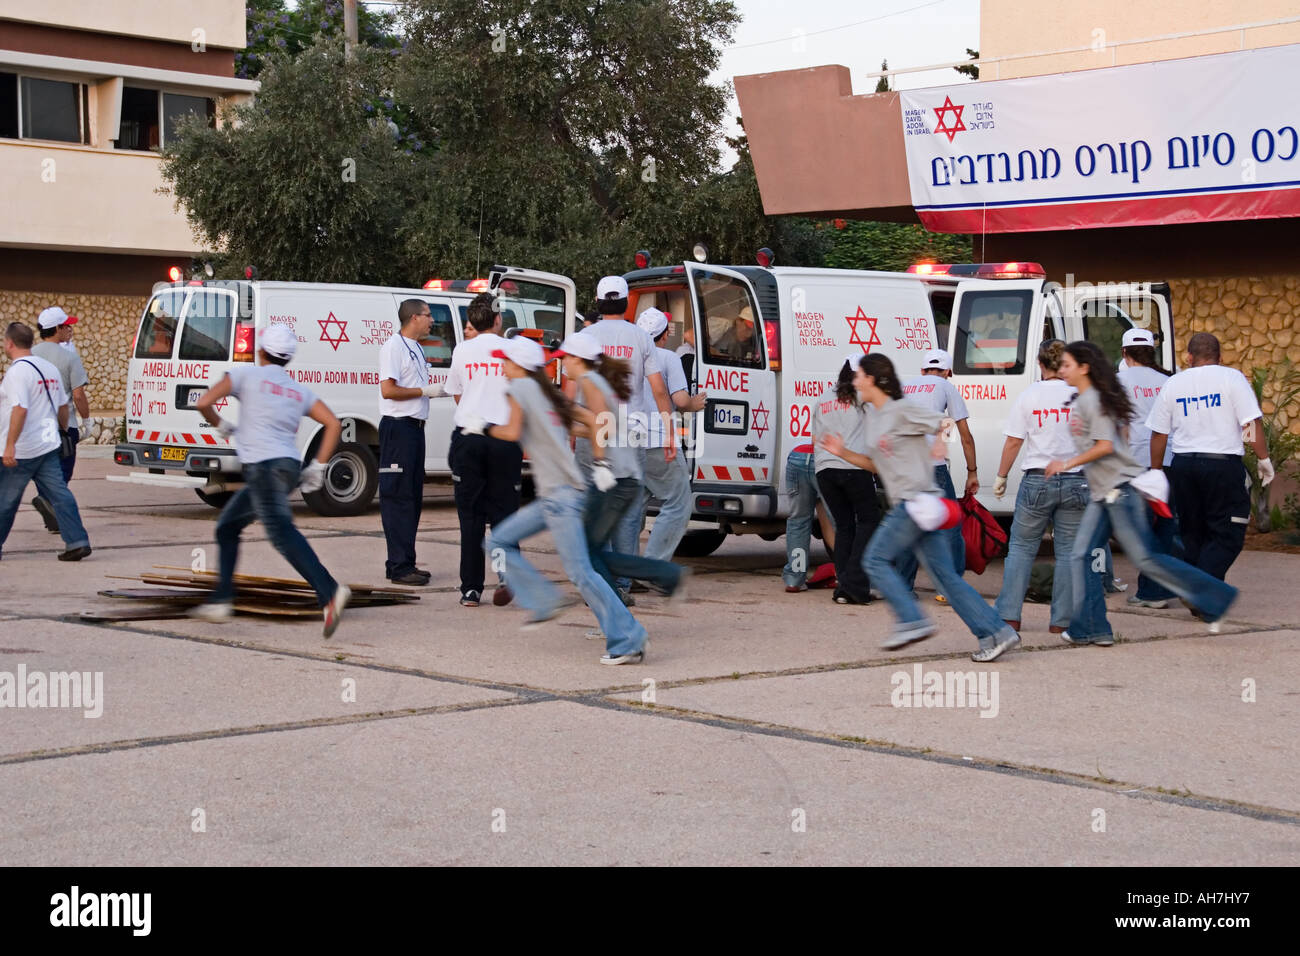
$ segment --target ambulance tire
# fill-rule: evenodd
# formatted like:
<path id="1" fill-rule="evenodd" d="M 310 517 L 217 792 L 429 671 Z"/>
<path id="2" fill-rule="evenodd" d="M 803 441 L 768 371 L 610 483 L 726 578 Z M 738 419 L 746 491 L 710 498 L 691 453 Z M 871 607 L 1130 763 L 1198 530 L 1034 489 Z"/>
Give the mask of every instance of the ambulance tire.
<path id="1" fill-rule="evenodd" d="M 325 485 L 318 491 L 304 494 L 304 501 L 316 513 L 323 516 L 355 516 L 365 512 L 375 497 L 378 486 L 378 464 L 374 452 L 366 445 L 353 442 L 344 442 L 339 444 L 327 465 Z"/>
<path id="2" fill-rule="evenodd" d="M 208 492 L 204 489 L 196 487 L 195 491 L 198 497 L 206 504 L 219 510 L 223 508 L 230 500 L 236 492 L 227 490 L 212 492 Z"/>
<path id="3" fill-rule="evenodd" d="M 727 537 L 726 532 L 719 530 L 698 530 L 686 532 L 676 550 L 674 555 L 684 557 L 705 557 L 716 551 L 722 544 Z"/>

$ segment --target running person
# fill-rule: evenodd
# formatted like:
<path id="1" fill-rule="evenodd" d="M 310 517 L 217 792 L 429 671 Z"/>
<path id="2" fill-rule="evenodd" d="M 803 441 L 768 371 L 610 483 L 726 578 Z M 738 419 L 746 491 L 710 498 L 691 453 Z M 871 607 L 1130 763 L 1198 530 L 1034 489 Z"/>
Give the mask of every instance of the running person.
<path id="1" fill-rule="evenodd" d="M 1090 573 L 1093 551 L 1113 532 L 1136 567 L 1181 598 L 1217 631 L 1217 623 L 1237 597 L 1237 589 L 1193 566 L 1158 550 L 1144 498 L 1133 482 L 1146 483 L 1145 468 L 1131 456 L 1125 434 L 1134 410 L 1113 368 L 1096 344 L 1079 340 L 1066 346 L 1060 369 L 1061 377 L 1080 394 L 1071 404 L 1070 426 L 1077 454 L 1069 459 L 1052 461 L 1044 468 L 1047 478 L 1083 465 L 1091 496 L 1071 552 L 1071 585 L 1074 607 L 1069 630 L 1061 635 L 1069 643 L 1109 646 L 1115 643 L 1107 617 L 1101 573 Z"/>
<path id="2" fill-rule="evenodd" d="M 519 543 L 546 528 L 550 530 L 565 571 L 596 616 L 606 640 L 606 652 L 600 663 L 613 665 L 639 663 L 644 659 L 646 631 L 591 564 L 583 520 L 587 483 L 569 447 L 569 432 L 588 437 L 595 435 L 596 423 L 591 411 L 571 404 L 543 373 L 546 357 L 541 347 L 529 338 L 515 337 L 493 356 L 505 360 L 510 416 L 506 425 L 489 425 L 481 420 L 464 426 L 464 430 L 507 441 L 518 441 L 529 459 L 538 497 L 490 530 L 487 548 L 505 556 L 506 574 L 518 603 L 532 612 L 524 627 L 535 627 L 559 615 L 568 605 L 556 589 L 522 556 Z M 596 487 L 605 491 L 617 484 L 608 466 L 599 464 L 604 458 L 604 447 L 597 441 L 592 446 Z"/>
<path id="3" fill-rule="evenodd" d="M 861 358 L 853 381 L 860 401 L 873 407 L 867 411 L 865 438 L 868 455 L 848 451 L 839 435 L 827 435 L 821 440 L 824 449 L 860 467 L 877 473 L 892 506 L 873 535 L 864 558 L 864 570 L 890 604 L 898 620 L 893 632 L 882 646 L 890 651 L 932 636 L 938 629 L 925 615 L 895 564 L 899 557 L 911 553 L 924 565 L 940 592 L 979 641 L 979 648 L 971 657 L 978 662 L 990 661 L 1019 644 L 1020 638 L 960 575 L 953 563 L 952 549 L 935 520 L 935 530 L 924 530 L 913 516 L 931 507 L 940 507 L 933 463 L 945 450 L 942 442 L 927 443 L 927 437 L 938 433 L 946 421 L 941 414 L 905 398 L 891 360 L 881 354 L 867 354 Z"/>
<path id="4" fill-rule="evenodd" d="M 296 351 L 297 337 L 284 325 L 277 324 L 260 331 L 256 365 L 237 365 L 200 397 L 194 408 L 224 436 L 233 436 L 246 483 L 223 508 L 214 531 L 220 550 L 218 583 L 208 602 L 193 609 L 193 616 L 215 621 L 227 620 L 233 613 L 234 576 L 242 530 L 255 520 L 261 521 L 273 546 L 313 588 L 324 617 L 324 637 L 334 634 L 351 593 L 347 585 L 334 581 L 293 521 L 288 497 L 296 486 L 309 493 L 323 486 L 325 467 L 340 438 L 341 425 L 330 409 L 302 384 L 296 382 L 284 369 Z M 300 458 L 294 441 L 302 417 L 309 417 L 324 427 L 316 459 L 300 472 Z M 233 425 L 218 416 L 213 405 L 228 395 L 239 400 L 239 425 Z"/>

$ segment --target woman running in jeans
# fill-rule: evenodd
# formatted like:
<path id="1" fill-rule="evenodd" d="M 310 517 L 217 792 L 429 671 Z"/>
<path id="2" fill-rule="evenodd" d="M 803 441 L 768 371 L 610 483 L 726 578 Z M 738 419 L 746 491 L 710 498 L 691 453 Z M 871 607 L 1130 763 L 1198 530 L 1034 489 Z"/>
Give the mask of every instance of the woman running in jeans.
<path id="1" fill-rule="evenodd" d="M 880 520 L 875 484 L 872 474 L 818 446 L 815 453 L 816 484 L 831 514 L 837 530 L 833 559 L 838 583 L 832 598 L 838 604 L 870 604 L 870 580 L 862 568 L 862 556 Z M 854 381 L 859 353 L 846 359 L 840 370 L 834 392 L 825 392 L 812 404 L 811 429 L 815 441 L 828 434 L 837 434 L 846 449 L 864 455 L 867 451 L 865 440 L 866 411 L 856 392 Z"/>
<path id="2" fill-rule="evenodd" d="M 601 343 L 589 334 L 575 333 L 568 336 L 553 355 L 561 358 L 565 376 L 576 383 L 576 403 L 591 413 L 596 424 L 594 439 L 578 438 L 578 444 L 600 445 L 615 484 L 606 490 L 594 489 L 589 492 L 585 522 L 591 565 L 613 588 L 615 575 L 647 582 L 657 593 L 680 598 L 688 570 L 674 563 L 604 549 L 627 510 L 641 500 L 642 477 L 636 450 L 629 444 L 625 418 L 619 422 L 618 407 L 631 396 L 628 378 L 631 371 L 626 363 L 605 355 Z M 580 446 L 576 453 L 580 459 L 586 450 Z"/>
<path id="3" fill-rule="evenodd" d="M 1071 584 L 1074 606 L 1069 630 L 1061 635 L 1068 643 L 1110 646 L 1115 641 L 1107 618 L 1101 574 L 1092 571 L 1093 553 L 1113 533 L 1139 570 L 1174 593 L 1210 623 L 1212 633 L 1237 596 L 1237 589 L 1190 565 L 1158 550 L 1145 499 L 1130 483 L 1147 470 L 1131 456 L 1125 434 L 1134 410 L 1111 364 L 1095 344 L 1081 340 L 1067 345 L 1060 366 L 1060 376 L 1080 393 L 1071 405 L 1070 426 L 1077 454 L 1069 459 L 1051 461 L 1044 471 L 1049 478 L 1083 464 L 1091 496 L 1076 537 L 1071 559 Z"/>
<path id="4" fill-rule="evenodd" d="M 462 430 L 486 434 L 501 440 L 519 442 L 527 454 L 538 497 L 491 529 L 486 544 L 490 554 L 504 554 L 507 575 L 517 601 L 532 613 L 523 627 L 532 628 L 552 619 L 572 604 L 522 556 L 518 543 L 546 528 L 550 530 L 566 574 L 594 612 L 606 637 L 607 651 L 599 662 L 612 665 L 642 662 L 647 633 L 590 563 L 583 519 L 587 485 L 569 447 L 569 434 L 593 435 L 596 427 L 594 414 L 569 402 L 542 372 L 547 360 L 541 347 L 530 339 L 515 336 L 502 350 L 493 351 L 493 357 L 503 359 L 505 375 L 510 379 L 508 394 L 510 418 L 507 424 L 487 426 L 481 420 Z M 595 443 L 597 486 L 608 489 L 615 483 L 607 465 L 600 463 L 605 455 L 600 443 Z"/>
<path id="5" fill-rule="evenodd" d="M 940 530 L 922 530 L 906 508 L 910 500 L 937 494 L 933 456 L 946 453 L 944 442 L 927 443 L 926 436 L 938 433 L 947 421 L 943 416 L 905 398 L 892 362 L 881 354 L 867 354 L 860 360 L 853 384 L 861 401 L 872 406 L 867 412 L 865 439 L 869 454 L 861 455 L 847 449 L 839 435 L 826 435 L 821 444 L 829 452 L 878 475 L 892 506 L 877 528 L 864 556 L 864 569 L 895 612 L 899 622 L 882 646 L 889 651 L 932 636 L 938 628 L 926 617 L 895 565 L 896 558 L 907 552 L 914 553 L 951 606 L 979 641 L 979 648 L 971 657 L 978 662 L 991 661 L 1019 643 L 1019 637 L 957 572 L 949 540 Z"/>
<path id="6" fill-rule="evenodd" d="M 1080 467 L 1046 478 L 1045 469 L 1051 461 L 1070 457 L 1074 450 L 1067 405 L 1075 392 L 1057 376 L 1066 344 L 1059 339 L 1043 342 L 1037 355 L 1042 379 L 1025 390 L 1014 404 L 1004 431 L 1006 437 L 994 487 L 994 496 L 1000 500 L 1006 493 L 1009 470 L 1024 446 L 1023 475 L 1016 500 L 1002 586 L 995 607 L 1000 617 L 1020 632 L 1022 608 L 1035 557 L 1047 526 L 1051 523 L 1056 562 L 1053 577 L 1050 623 L 1051 633 L 1063 633 L 1069 624 L 1073 606 L 1069 562 L 1079 525 L 1089 500 L 1087 483 Z"/>

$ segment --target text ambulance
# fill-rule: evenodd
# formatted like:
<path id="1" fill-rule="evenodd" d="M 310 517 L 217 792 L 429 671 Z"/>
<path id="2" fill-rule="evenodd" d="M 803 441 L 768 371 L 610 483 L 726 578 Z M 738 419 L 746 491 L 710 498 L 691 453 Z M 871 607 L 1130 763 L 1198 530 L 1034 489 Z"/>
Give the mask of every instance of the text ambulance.
<path id="1" fill-rule="evenodd" d="M 1044 338 L 1090 339 L 1118 362 L 1123 331 L 1132 326 L 1150 328 L 1156 335 L 1158 357 L 1166 368 L 1174 367 L 1168 284 L 1138 283 L 1063 288 L 1046 281 L 1042 267 L 1032 263 L 915 266 L 903 273 L 786 267 L 728 266 L 692 262 L 628 272 L 631 316 L 652 305 L 671 315 L 670 342 L 675 349 L 688 326 L 693 330 L 695 352 L 687 375 L 709 399 L 692 423 L 694 520 L 716 523 L 716 528 L 688 533 L 686 553 L 704 554 L 716 549 L 727 533 L 758 533 L 771 540 L 783 532 L 787 509 L 782 482 L 785 459 L 792 449 L 810 444 L 813 403 L 832 385 L 846 353 L 887 354 L 904 380 L 919 373 L 924 352 L 941 347 L 953 354 L 953 381 L 967 404 L 982 486 L 980 501 L 994 513 L 1011 513 L 1019 480 L 1013 470 L 1008 495 L 999 502 L 991 495 L 1008 408 L 1023 389 L 1038 378 L 1037 349 Z"/>
<path id="2" fill-rule="evenodd" d="M 259 281 L 202 281 L 159 283 L 145 308 L 129 360 L 125 443 L 116 446 L 115 461 L 121 465 L 146 469 L 109 480 L 194 488 L 204 501 L 220 507 L 238 485 L 240 469 L 231 441 L 221 438 L 193 407 L 199 396 L 236 363 L 254 361 L 259 333 L 271 325 L 284 324 L 296 334 L 300 346 L 287 371 L 328 405 L 343 424 L 342 440 L 327 466 L 323 489 L 305 496 L 308 505 L 323 515 L 360 514 L 373 498 L 378 485 L 379 349 L 399 329 L 398 306 L 405 298 L 426 300 L 433 317 L 431 332 L 421 343 L 429 366 L 430 382 L 445 382 L 454 346 L 462 341 L 468 303 L 480 290 L 498 293 L 506 336 L 523 333 L 555 345 L 573 329 L 576 297 L 573 281 L 561 276 L 496 265 L 487 279 L 472 282 L 432 280 L 422 289 Z M 431 400 L 426 430 L 426 474 L 447 475 L 454 400 L 446 396 Z M 321 426 L 304 418 L 296 441 L 304 461 L 314 454 Z M 218 414 L 237 424 L 238 402 L 232 399 Z"/>

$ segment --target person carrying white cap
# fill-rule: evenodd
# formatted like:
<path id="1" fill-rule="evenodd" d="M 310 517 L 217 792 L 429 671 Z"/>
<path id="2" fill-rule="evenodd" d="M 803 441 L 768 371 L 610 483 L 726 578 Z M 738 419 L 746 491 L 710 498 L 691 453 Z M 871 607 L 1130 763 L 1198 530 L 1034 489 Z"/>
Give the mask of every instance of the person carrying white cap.
<path id="1" fill-rule="evenodd" d="M 643 390 L 643 409 L 648 422 L 649 433 L 644 465 L 644 490 L 662 502 L 645 550 L 645 557 L 666 561 L 671 559 L 687 529 L 693 504 L 689 469 L 684 456 L 677 453 L 676 413 L 670 421 L 665 421 Z M 662 346 L 667 336 L 670 322 L 666 313 L 652 307 L 642 311 L 635 323 L 653 340 L 669 398 L 676 412 L 690 413 L 702 411 L 708 398 L 704 391 L 692 396 L 680 356 Z M 636 507 L 644 516 L 644 494 Z"/>
<path id="2" fill-rule="evenodd" d="M 602 320 L 582 331 L 597 338 L 607 356 L 627 362 L 631 373 L 631 394 L 627 402 L 620 403 L 619 416 L 629 434 L 629 444 L 635 447 L 640 469 L 643 474 L 649 429 L 644 408 L 653 407 L 666 421 L 671 419 L 672 405 L 665 383 L 657 351 L 649 335 L 625 318 L 629 304 L 629 288 L 622 276 L 610 275 L 602 278 L 597 285 L 597 308 Z M 638 554 L 641 521 L 638 509 L 629 509 L 616 529 L 612 541 L 614 549 L 625 554 Z M 619 595 L 627 604 L 635 604 L 629 592 L 630 580 L 619 579 Z M 676 445 L 665 446 L 664 457 L 671 462 L 677 455 Z M 590 458 L 579 448 L 579 464 L 590 466 Z M 642 397 L 648 384 L 653 400 Z"/>
<path id="3" fill-rule="evenodd" d="M 592 438 L 598 430 L 595 414 L 569 401 L 545 374 L 546 356 L 540 345 L 525 337 L 511 338 L 494 356 L 503 360 L 508 389 L 509 418 L 505 424 L 471 423 L 464 430 L 520 443 L 529 460 L 538 496 L 492 529 L 485 544 L 491 553 L 504 555 L 507 577 L 517 602 L 531 612 L 523 627 L 528 630 L 552 619 L 577 602 L 568 601 L 521 554 L 520 542 L 549 528 L 565 572 L 595 614 L 606 640 L 606 653 L 599 662 L 612 665 L 638 663 L 644 659 L 646 631 L 591 564 L 584 521 L 587 479 L 569 447 L 569 434 Z M 596 488 L 607 491 L 617 482 L 605 459 L 604 443 L 592 443 Z"/>
<path id="4" fill-rule="evenodd" d="M 1187 345 L 1186 368 L 1167 380 L 1145 422 L 1150 431 L 1150 467 L 1162 468 L 1167 447 L 1174 454 L 1168 475 L 1187 562 L 1221 581 L 1242 549 L 1250 514 L 1250 482 L 1243 463 L 1243 428 L 1249 436 L 1257 458 L 1260 480 L 1266 489 L 1275 475 L 1262 425 L 1262 413 L 1249 382 L 1240 371 L 1220 365 L 1220 343 L 1214 335 L 1204 332 L 1193 334 Z"/>
<path id="5" fill-rule="evenodd" d="M 41 311 L 38 320 L 40 342 L 33 347 L 32 354 L 48 361 L 58 369 L 66 394 L 71 398 L 67 431 L 72 443 L 72 454 L 60 461 L 65 483 L 70 482 L 75 468 L 77 445 L 80 439 L 78 414 L 83 418 L 89 417 L 89 406 L 85 388 L 88 383 L 88 376 L 80 356 L 71 346 L 72 327 L 78 322 L 77 316 L 69 316 L 61 307 L 53 306 Z M 52 508 L 43 498 L 38 497 L 31 502 L 41 515 L 49 533 L 59 533 L 59 526 Z"/>
<path id="6" fill-rule="evenodd" d="M 954 425 L 960 438 L 967 469 L 963 495 L 975 495 L 979 490 L 975 443 L 968 424 L 969 413 L 960 392 L 950 380 L 952 373 L 952 356 L 944 349 L 932 349 L 923 356 L 921 374 L 903 381 L 903 395 L 952 420 L 939 436 L 927 436 L 931 445 L 938 440 L 949 441 Z M 954 499 L 958 497 L 945 452 L 935 467 L 935 481 L 946 496 Z M 965 544 L 959 527 L 945 531 L 951 547 L 955 566 L 959 574 L 965 571 Z M 910 554 L 904 554 L 899 571 L 909 583 L 914 583 L 917 566 Z M 936 595 L 936 599 L 942 601 L 942 595 Z"/>
<path id="7" fill-rule="evenodd" d="M 1151 432 L 1145 423 L 1171 373 L 1160 367 L 1156 360 L 1154 334 L 1148 329 L 1134 327 L 1125 331 L 1122 338 L 1122 358 L 1117 374 L 1120 385 L 1125 389 L 1134 408 L 1134 415 L 1130 421 L 1128 438 L 1130 450 L 1140 465 L 1149 462 Z M 1127 603 L 1134 606 L 1164 608 L 1175 595 L 1145 574 L 1140 573 L 1135 594 L 1128 596 Z M 1156 517 L 1154 527 L 1155 537 L 1161 550 L 1179 557 L 1176 519 Z M 1166 450 L 1163 466 L 1167 467 L 1172 462 L 1172 454 Z"/>
<path id="8" fill-rule="evenodd" d="M 256 365 L 235 365 L 200 397 L 194 408 L 225 437 L 233 436 L 245 483 L 221 511 L 214 533 L 219 547 L 219 580 L 207 603 L 192 609 L 193 616 L 212 621 L 224 621 L 233 614 L 234 578 L 242 530 L 257 519 L 265 526 L 271 544 L 313 588 L 323 613 L 325 638 L 334 633 L 352 593 L 347 585 L 335 581 L 294 523 L 288 497 L 296 486 L 307 492 L 318 490 L 324 483 L 325 467 L 338 443 L 342 425 L 326 404 L 284 370 L 296 351 L 297 337 L 285 324 L 273 324 L 258 333 Z M 323 428 L 316 459 L 302 469 L 295 441 L 301 418 L 309 417 Z M 233 423 L 217 415 L 215 404 L 228 396 L 238 399 L 239 422 Z"/>

